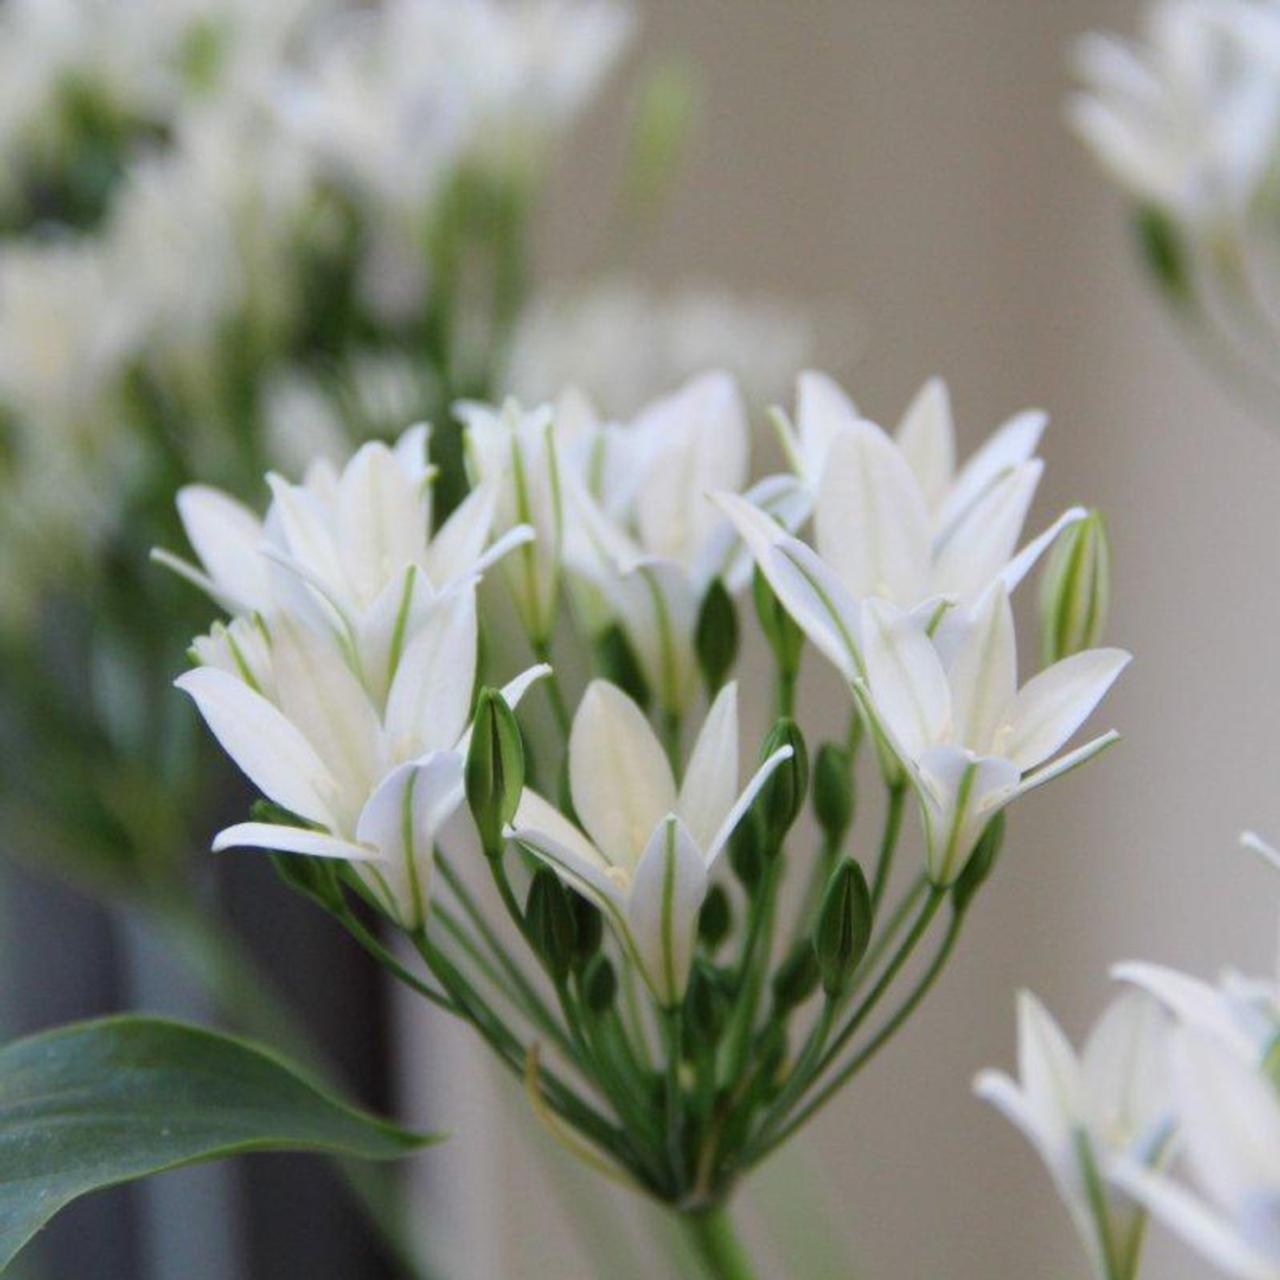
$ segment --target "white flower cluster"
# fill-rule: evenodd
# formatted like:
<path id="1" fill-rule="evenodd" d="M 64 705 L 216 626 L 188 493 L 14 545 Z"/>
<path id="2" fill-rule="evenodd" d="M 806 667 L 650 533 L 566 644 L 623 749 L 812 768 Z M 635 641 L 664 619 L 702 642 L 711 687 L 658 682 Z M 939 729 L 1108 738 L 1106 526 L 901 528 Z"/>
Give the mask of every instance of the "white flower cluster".
<path id="1" fill-rule="evenodd" d="M 1148 11 L 1146 37 L 1140 46 L 1100 32 L 1081 38 L 1075 51 L 1075 66 L 1086 87 L 1069 101 L 1069 120 L 1107 169 L 1134 196 L 1192 227 L 1219 225 L 1242 218 L 1273 173 L 1280 139 L 1280 7 L 1271 0 L 1154 0 Z"/>
<path id="2" fill-rule="evenodd" d="M 1216 986 L 1158 964 L 1131 962 L 1116 965 L 1112 975 L 1129 986 L 1097 1023 L 1078 1061 L 1056 1023 L 1033 996 L 1023 994 L 1019 1004 L 1019 1084 L 999 1072 L 982 1072 L 975 1087 L 1022 1130 L 1043 1158 L 1071 1214 L 1100 1280 L 1132 1280 L 1138 1273 L 1147 1213 L 1157 1217 L 1224 1273 L 1247 1280 L 1278 1280 L 1280 1269 L 1280 977 L 1250 978 L 1229 969 Z M 1280 867 L 1280 856 L 1254 837 L 1243 838 Z M 1174 1176 L 1179 1164 L 1187 1177 Z"/>
<path id="3" fill-rule="evenodd" d="M 473 214 L 448 222 L 456 185 L 464 181 L 519 209 L 544 169 L 547 148 L 583 107 L 625 48 L 633 18 L 624 0 L 396 0 L 370 7 L 343 0 L 15 0 L 0 8 L 0 400 L 6 419 L 1 531 L 22 553 L 6 557 L 0 611 L 18 613 L 27 582 L 57 549 L 107 528 L 145 467 L 126 465 L 136 448 L 180 457 L 188 474 L 230 475 L 250 451 L 249 470 L 276 459 L 266 450 L 283 438 L 285 458 L 322 451 L 333 408 L 302 441 L 275 389 L 306 384 L 343 408 L 371 364 L 399 363 L 401 386 L 437 375 L 422 355 L 433 308 L 462 308 L 457 284 L 439 298 L 437 273 L 465 257 Z M 423 413 L 421 397 L 398 420 Z M 87 476 L 79 486 L 50 477 Z"/>

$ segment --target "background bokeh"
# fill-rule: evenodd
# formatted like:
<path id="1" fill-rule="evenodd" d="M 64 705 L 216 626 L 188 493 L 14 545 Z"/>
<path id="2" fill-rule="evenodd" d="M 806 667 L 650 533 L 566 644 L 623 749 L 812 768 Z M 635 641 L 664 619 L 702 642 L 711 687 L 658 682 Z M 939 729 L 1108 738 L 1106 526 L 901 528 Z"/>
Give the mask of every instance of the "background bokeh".
<path id="1" fill-rule="evenodd" d="M 1105 711 L 1126 737 L 1103 763 L 1017 806 L 1003 862 L 944 981 L 901 1039 L 800 1139 L 749 1184 L 742 1219 L 761 1250 L 763 1275 L 894 1277 L 1084 1276 L 1066 1217 L 1033 1153 L 1013 1130 L 970 1096 L 974 1071 L 1013 1059 L 1013 992 L 1035 989 L 1078 1038 L 1105 997 L 1109 963 L 1137 954 L 1209 974 L 1226 961 L 1262 971 L 1273 963 L 1276 905 L 1265 871 L 1234 848 L 1242 825 L 1280 835 L 1275 649 L 1280 593 L 1273 567 L 1280 538 L 1280 436 L 1236 407 L 1188 354 L 1139 273 L 1123 203 L 1061 123 L 1067 42 L 1089 27 L 1134 28 L 1138 3 L 993 0 L 648 0 L 638 54 L 682 49 L 703 84 L 703 116 L 687 177 L 636 267 L 669 286 L 716 279 L 753 294 L 779 294 L 860 322 L 830 359 L 868 415 L 892 424 L 926 374 L 947 377 L 965 449 L 1015 409 L 1036 403 L 1052 413 L 1036 526 L 1073 500 L 1106 510 L 1116 553 L 1111 639 L 1137 654 Z M 610 1275 L 662 1275 L 644 1236 L 655 1224 L 631 1203 L 595 1188 L 533 1132 L 521 1099 L 459 1035 L 395 1002 L 388 1043 L 407 1054 L 390 1088 L 403 1115 L 427 1117 L 456 1135 L 413 1167 L 421 1223 L 445 1274 L 463 1279 L 600 1275 L 599 1241 L 624 1246 Z M 162 1178 L 154 1195 L 176 1215 L 149 1250 L 111 1240 L 125 1196 L 72 1211 L 50 1234 L 106 1242 L 80 1258 L 76 1276 L 128 1277 L 143 1254 L 173 1278 L 383 1274 L 364 1252 L 322 1245 L 346 1224 L 323 1179 L 274 1178 L 252 1198 L 278 1197 L 258 1225 L 252 1272 L 230 1233 L 236 1203 L 223 1174 Z M 27 921 L 15 979 L 2 994 L 22 1026 L 112 1007 L 121 997 L 89 909 L 23 879 L 10 884 L 10 913 Z M 540 251 L 548 275 L 570 277 L 583 269 L 581 243 L 605 221 L 624 90 L 614 88 L 562 156 Z M 370 1103 L 381 1102 L 373 995 L 345 971 L 285 976 L 328 1026 Z M 805 722 L 834 732 L 845 711 L 833 677 L 809 660 L 800 701 Z M 1205 1270 L 1155 1228 L 1148 1274 L 1182 1280 Z M 269 931 L 286 897 L 266 873 L 248 881 L 245 914 Z M 292 1223 L 336 1269 L 283 1252 L 269 1219 Z M 569 1228 L 569 1209 L 590 1222 L 586 1238 Z M 288 927 L 325 929 L 299 909 Z"/>

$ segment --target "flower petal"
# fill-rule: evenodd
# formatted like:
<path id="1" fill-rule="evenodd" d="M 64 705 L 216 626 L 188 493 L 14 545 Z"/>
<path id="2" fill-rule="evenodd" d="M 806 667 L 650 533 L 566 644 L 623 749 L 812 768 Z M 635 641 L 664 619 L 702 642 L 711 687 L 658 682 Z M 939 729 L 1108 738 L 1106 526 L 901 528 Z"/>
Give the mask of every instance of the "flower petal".
<path id="1" fill-rule="evenodd" d="M 298 728 L 270 702 L 231 674 L 207 666 L 180 675 L 174 684 L 192 697 L 209 727 L 228 755 L 266 797 L 299 816 L 326 826 L 334 825 L 329 799 L 335 791 L 335 784 L 317 753 Z"/>
<path id="2" fill-rule="evenodd" d="M 937 517 L 937 528 L 945 528 L 953 524 L 982 494 L 1005 473 L 1020 466 L 1033 457 L 1049 419 L 1043 411 L 1032 409 L 1016 414 L 994 432 L 980 448 L 972 454 L 958 474 Z"/>
<path id="3" fill-rule="evenodd" d="M 845 390 L 830 376 L 819 371 L 805 370 L 797 378 L 796 421 L 799 469 L 803 478 L 811 485 L 817 485 L 822 477 L 831 441 L 841 428 L 851 426 L 860 419 L 856 406 Z"/>
<path id="4" fill-rule="evenodd" d="M 1083 651 L 1054 664 L 1031 679 L 1018 693 L 1010 709 L 1007 745 L 1000 750 L 1025 772 L 1045 760 L 1063 745 L 1090 714 L 1130 660 L 1131 655 L 1120 649 L 1104 648 Z"/>
<path id="5" fill-rule="evenodd" d="M 659 1002 L 668 1007 L 678 1003 L 686 988 L 696 937 L 698 915 L 708 890 L 707 870 L 695 841 L 676 815 L 670 814 L 656 827 L 639 860 L 627 904 L 627 918 L 637 955 Z"/>
<path id="6" fill-rule="evenodd" d="M 272 823 L 249 822 L 232 826 L 218 833 L 212 844 L 212 850 L 217 853 L 232 848 L 253 848 L 297 853 L 315 857 L 326 857 L 352 861 L 378 861 L 381 855 L 375 850 L 324 832 Z"/>
<path id="7" fill-rule="evenodd" d="M 937 653 L 924 630 L 909 615 L 888 602 L 872 598 L 864 607 L 863 655 L 866 667 L 868 691 L 880 718 L 899 748 L 909 759 L 918 759 L 926 749 L 945 740 L 951 726 L 951 697 L 947 678 Z"/>
<path id="8" fill-rule="evenodd" d="M 270 600 L 268 569 L 258 550 L 263 536 L 263 524 L 249 508 L 228 494 L 210 486 L 195 484 L 185 486 L 178 491 L 176 503 L 188 540 L 215 586 L 220 600 L 235 602 L 235 612 L 266 610 Z"/>
<path id="9" fill-rule="evenodd" d="M 908 608 L 929 593 L 930 523 L 922 491 L 903 454 L 877 426 L 864 420 L 840 430 L 832 439 L 816 500 L 814 526 L 817 551 L 856 600 L 878 594 Z"/>
<path id="10" fill-rule="evenodd" d="M 569 776 L 574 806 L 583 826 L 611 864 L 631 870 L 636 865 L 657 822 L 676 805 L 676 787 L 666 755 L 639 707 L 621 690 L 604 680 L 594 680 L 586 689 L 573 721 L 568 750 Z"/>
<path id="11" fill-rule="evenodd" d="M 896 443 L 915 476 L 929 511 L 936 511 L 940 506 L 950 485 L 955 465 L 955 443 L 952 413 L 947 383 L 939 377 L 931 377 L 919 390 L 904 413 L 895 434 Z"/>
<path id="12" fill-rule="evenodd" d="M 1007 716 L 1017 691 L 1016 645 L 1013 616 L 1007 593 L 1000 583 L 985 593 L 975 609 L 960 645 L 947 670 L 951 691 L 954 731 L 959 742 L 977 753 L 989 753 L 997 731 Z"/>
<path id="13" fill-rule="evenodd" d="M 732 808 L 738 793 L 739 738 L 737 684 L 731 681 L 722 688 L 708 712 L 689 759 L 679 791 L 678 812 L 701 850 L 708 850 L 721 824 Z"/>

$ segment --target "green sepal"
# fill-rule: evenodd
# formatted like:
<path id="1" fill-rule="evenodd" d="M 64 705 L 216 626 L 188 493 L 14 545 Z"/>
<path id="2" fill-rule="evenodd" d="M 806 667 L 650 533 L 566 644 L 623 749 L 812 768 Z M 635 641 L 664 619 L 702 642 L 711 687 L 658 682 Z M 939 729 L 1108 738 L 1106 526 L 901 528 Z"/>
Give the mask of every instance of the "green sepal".
<path id="1" fill-rule="evenodd" d="M 555 873 L 546 867 L 540 867 L 534 874 L 526 900 L 525 923 L 529 940 L 551 977 L 558 983 L 565 979 L 574 955 L 576 943 L 574 913 L 566 890 Z"/>
<path id="2" fill-rule="evenodd" d="M 844 745 L 829 741 L 821 745 L 814 758 L 812 804 L 817 821 L 830 846 L 834 848 L 840 845 L 852 824 L 856 803 L 856 784 L 851 753 Z"/>
<path id="3" fill-rule="evenodd" d="M 816 989 L 821 978 L 813 941 L 808 938 L 802 938 L 794 946 L 777 970 L 773 978 L 772 985 L 774 1004 L 779 1014 L 785 1015 L 808 999 Z"/>
<path id="4" fill-rule="evenodd" d="M 788 831 L 802 810 L 807 793 L 809 773 L 807 748 L 798 726 L 790 717 L 782 717 L 774 725 L 761 748 L 761 760 L 767 759 L 783 747 L 791 747 L 791 755 L 777 765 L 759 792 L 753 806 L 761 816 L 765 835 L 763 850 L 767 857 L 777 854 Z"/>
<path id="5" fill-rule="evenodd" d="M 618 623 L 612 623 L 597 635 L 594 642 L 597 664 L 603 676 L 624 691 L 643 709 L 648 709 L 652 695 L 651 690 L 632 645 L 623 628 Z"/>
<path id="6" fill-rule="evenodd" d="M 723 885 L 715 884 L 710 888 L 699 913 L 698 928 L 699 939 L 709 952 L 714 953 L 727 936 L 732 926 L 732 910 L 728 895 Z"/>
<path id="7" fill-rule="evenodd" d="M 1002 847 L 1006 821 L 1004 812 L 1000 811 L 988 822 L 967 862 L 951 888 L 953 910 L 963 913 L 971 903 L 974 896 L 992 873 Z"/>

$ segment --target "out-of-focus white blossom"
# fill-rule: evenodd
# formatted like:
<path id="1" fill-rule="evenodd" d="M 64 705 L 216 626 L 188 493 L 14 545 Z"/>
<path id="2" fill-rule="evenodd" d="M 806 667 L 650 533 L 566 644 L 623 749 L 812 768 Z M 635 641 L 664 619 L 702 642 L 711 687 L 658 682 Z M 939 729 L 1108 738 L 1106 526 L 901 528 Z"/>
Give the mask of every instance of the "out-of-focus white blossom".
<path id="1" fill-rule="evenodd" d="M 515 333 L 506 378 L 512 393 L 529 402 L 552 399 L 566 386 L 580 387 L 609 419 L 627 420 L 655 396 L 708 368 L 724 369 L 735 376 L 749 404 L 767 404 L 783 395 L 795 369 L 810 363 L 827 340 L 825 327 L 820 338 L 817 314 L 778 300 L 738 296 L 714 285 L 658 293 L 627 277 L 614 277 L 584 289 L 551 291 L 534 300 L 522 316 Z"/>
<path id="2" fill-rule="evenodd" d="M 1135 991 L 1117 997 L 1095 1025 L 1078 1057 L 1055 1021 L 1035 997 L 1023 991 L 1018 1000 L 1019 1082 L 997 1071 L 982 1071 L 975 1083 L 976 1092 L 1011 1120 L 1038 1151 L 1073 1219 L 1099 1280 L 1135 1280 L 1143 1227 L 1142 1215 L 1130 1198 L 1109 1188 L 1106 1176 L 1117 1156 L 1142 1169 L 1160 1165 L 1169 1153 L 1174 1126 L 1174 1111 L 1167 1082 L 1168 1020 L 1155 1002 Z"/>
<path id="3" fill-rule="evenodd" d="M 1280 9 L 1268 0 L 1155 0 L 1148 10 L 1145 37 L 1138 45 L 1100 32 L 1086 36 L 1076 45 L 1075 66 L 1087 89 L 1071 98 L 1067 109 L 1071 123 L 1114 177 L 1137 199 L 1153 204 L 1190 225 L 1203 226 L 1235 218 L 1246 210 L 1275 162 L 1280 121 Z"/>

